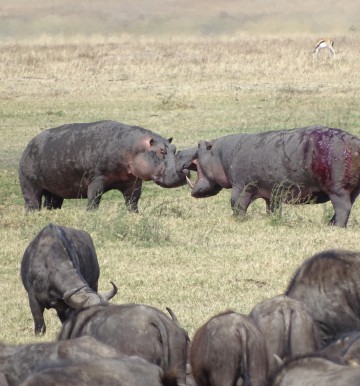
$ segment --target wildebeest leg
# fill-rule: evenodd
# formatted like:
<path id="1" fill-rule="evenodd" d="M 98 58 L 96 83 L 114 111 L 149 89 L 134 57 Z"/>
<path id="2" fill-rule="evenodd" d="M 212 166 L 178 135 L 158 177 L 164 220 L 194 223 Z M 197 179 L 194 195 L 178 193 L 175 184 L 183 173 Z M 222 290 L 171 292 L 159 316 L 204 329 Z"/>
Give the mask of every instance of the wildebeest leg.
<path id="1" fill-rule="evenodd" d="M 230 368 L 226 368 L 226 369 L 222 368 L 222 369 L 213 370 L 210 376 L 210 384 L 214 386 L 232 386 L 234 385 L 239 386 L 244 384 L 239 382 L 236 382 L 235 374 L 232 373 L 234 369 Z M 244 379 L 240 378 L 241 382 Z"/>
<path id="2" fill-rule="evenodd" d="M 43 193 L 45 198 L 44 202 L 44 206 L 45 208 L 50 210 L 53 209 L 61 209 L 64 199 L 58 196 L 47 191 Z"/>
<path id="3" fill-rule="evenodd" d="M 334 225 L 342 227 L 346 227 L 352 206 L 352 203 L 349 192 L 345 191 L 335 194 L 328 194 L 334 208 L 334 215 L 330 221 L 329 225 Z"/>
<path id="4" fill-rule="evenodd" d="M 46 330 L 46 327 L 45 322 L 43 317 L 44 307 L 41 306 L 35 298 L 35 297 L 30 295 L 29 298 L 29 303 L 34 322 L 35 328 L 35 335 L 44 334 L 45 334 Z"/>
<path id="5" fill-rule="evenodd" d="M 132 181 L 131 181 L 127 184 L 122 186 L 120 189 L 125 199 L 125 203 L 127 207 L 130 211 L 138 212 L 138 202 L 141 195 L 142 184 L 142 180 L 141 179 L 137 179 Z"/>
<path id="6" fill-rule="evenodd" d="M 68 315 L 67 311 L 69 310 L 66 308 L 60 308 L 60 307 L 56 309 L 57 313 L 58 316 L 62 324 L 63 323 L 66 321 Z"/>
<path id="7" fill-rule="evenodd" d="M 90 210 L 97 209 L 101 200 L 102 195 L 104 192 L 104 178 L 103 176 L 99 176 L 97 177 L 96 177 L 89 183 L 87 193 L 88 201 L 87 210 Z"/>
<path id="8" fill-rule="evenodd" d="M 237 187 L 233 187 L 232 189 L 231 196 L 231 206 L 233 210 L 234 215 L 241 216 L 239 217 L 243 217 L 247 214 L 246 213 L 248 207 L 252 201 L 252 193 L 246 191 L 245 189 L 241 190 Z"/>

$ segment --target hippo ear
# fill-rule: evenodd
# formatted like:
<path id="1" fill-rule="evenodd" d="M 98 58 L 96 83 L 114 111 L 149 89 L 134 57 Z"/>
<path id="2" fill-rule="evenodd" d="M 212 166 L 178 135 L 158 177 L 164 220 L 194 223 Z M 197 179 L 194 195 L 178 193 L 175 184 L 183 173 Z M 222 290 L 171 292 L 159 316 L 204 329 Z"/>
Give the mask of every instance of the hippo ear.
<path id="1" fill-rule="evenodd" d="M 198 149 L 201 149 L 210 150 L 212 147 L 213 146 L 211 142 L 205 141 L 200 141 L 198 144 Z"/>
<path id="2" fill-rule="evenodd" d="M 168 138 L 169 143 L 172 143 L 173 138 L 171 137 L 172 138 Z"/>

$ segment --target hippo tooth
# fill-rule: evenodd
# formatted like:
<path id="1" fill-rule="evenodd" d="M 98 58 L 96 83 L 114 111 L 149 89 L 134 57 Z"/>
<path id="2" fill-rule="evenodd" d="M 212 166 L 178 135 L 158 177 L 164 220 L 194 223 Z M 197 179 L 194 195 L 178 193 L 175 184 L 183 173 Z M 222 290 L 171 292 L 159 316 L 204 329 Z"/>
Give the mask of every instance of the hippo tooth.
<path id="1" fill-rule="evenodd" d="M 188 177 L 186 175 L 186 179 L 187 183 L 192 190 L 194 187 L 194 185 Z"/>

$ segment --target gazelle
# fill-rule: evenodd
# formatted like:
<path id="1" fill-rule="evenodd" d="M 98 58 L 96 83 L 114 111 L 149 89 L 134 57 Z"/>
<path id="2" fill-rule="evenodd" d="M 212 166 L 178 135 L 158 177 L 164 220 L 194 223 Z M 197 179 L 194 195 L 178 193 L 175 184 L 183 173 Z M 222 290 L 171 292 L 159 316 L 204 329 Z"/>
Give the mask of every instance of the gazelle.
<path id="1" fill-rule="evenodd" d="M 334 56 L 335 55 L 335 51 L 333 47 L 334 46 L 334 42 L 332 39 L 328 38 L 322 38 L 316 42 L 314 49 L 314 55 L 318 56 L 321 49 L 327 48 L 329 50 L 330 56 Z"/>

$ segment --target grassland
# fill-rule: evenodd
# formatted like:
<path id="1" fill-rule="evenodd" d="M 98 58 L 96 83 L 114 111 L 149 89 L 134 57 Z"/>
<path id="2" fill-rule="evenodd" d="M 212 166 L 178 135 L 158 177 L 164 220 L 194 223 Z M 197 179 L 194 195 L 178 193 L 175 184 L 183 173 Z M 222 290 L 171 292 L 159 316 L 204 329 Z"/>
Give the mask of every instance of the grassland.
<path id="1" fill-rule="evenodd" d="M 255 132 L 319 124 L 342 128 L 360 137 L 359 81 L 360 41 L 358 34 L 339 35 L 336 40 L 337 56 L 330 61 L 325 54 L 315 61 L 312 56 L 312 46 L 318 36 L 314 34 L 253 35 L 238 33 L 230 35 L 198 36 L 169 35 L 163 36 L 135 35 L 124 33 L 66 37 L 62 35 L 30 36 L 0 41 L 0 126 L 1 134 L 0 157 L 0 300 L 1 342 L 18 343 L 55 339 L 61 325 L 53 311 L 45 312 L 48 334 L 35 340 L 27 296 L 19 276 L 19 267 L 24 250 L 40 229 L 50 222 L 87 230 L 93 238 L 101 267 L 100 290 L 107 290 L 110 279 L 117 283 L 120 292 L 113 302 L 146 303 L 164 310 L 166 306 L 171 307 L 190 334 L 213 314 L 231 308 L 246 314 L 260 300 L 283 292 L 294 270 L 306 258 L 317 252 L 330 248 L 359 249 L 360 202 L 355 202 L 347 230 L 326 226 L 332 211 L 331 205 L 285 206 L 282 217 L 266 217 L 264 201 L 257 201 L 250 207 L 247 220 L 242 222 L 232 216 L 229 202 L 230 192 L 225 190 L 213 198 L 194 200 L 186 186 L 168 191 L 150 182 L 144 184 L 139 215 L 126 212 L 121 194 L 115 191 L 105 194 L 99 210 L 90 214 L 85 211 L 86 202 L 82 200 L 67 200 L 62 210 L 25 214 L 17 174 L 18 159 L 28 141 L 43 129 L 65 123 L 111 119 L 148 128 L 166 137 L 172 136 L 179 150 L 196 145 L 198 141 L 238 132 Z"/>

